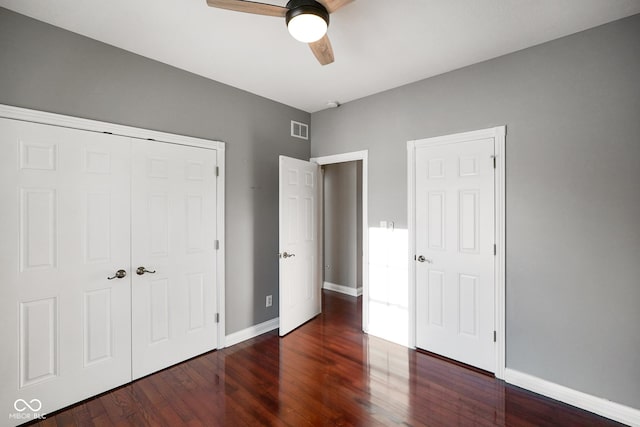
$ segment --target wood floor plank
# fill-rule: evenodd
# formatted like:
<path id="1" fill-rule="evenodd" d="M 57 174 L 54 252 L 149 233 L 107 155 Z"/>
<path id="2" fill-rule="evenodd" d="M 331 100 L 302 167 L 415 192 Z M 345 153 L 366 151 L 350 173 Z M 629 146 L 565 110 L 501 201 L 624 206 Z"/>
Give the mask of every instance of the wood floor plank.
<path id="1" fill-rule="evenodd" d="M 620 426 L 615 422 L 507 384 L 488 375 L 426 353 L 414 351 L 362 333 L 360 321 L 362 314 L 361 299 L 323 291 L 323 314 L 282 338 L 273 331 L 226 349 L 205 354 L 59 412 L 40 422 L 40 426 L 190 426 L 282 426 L 301 427 L 324 426 L 511 426 L 517 427 L 586 426 Z"/>

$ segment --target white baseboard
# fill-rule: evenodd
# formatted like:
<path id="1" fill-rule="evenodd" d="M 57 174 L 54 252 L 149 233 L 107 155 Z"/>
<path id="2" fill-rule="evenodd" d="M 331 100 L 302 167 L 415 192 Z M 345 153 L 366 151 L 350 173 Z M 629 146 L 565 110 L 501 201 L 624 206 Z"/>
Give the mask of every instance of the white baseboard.
<path id="1" fill-rule="evenodd" d="M 279 317 L 265 322 L 261 323 L 231 334 L 225 336 L 225 347 L 229 347 L 244 341 L 279 328 Z"/>
<path id="2" fill-rule="evenodd" d="M 323 284 L 323 289 L 325 289 L 345 294 L 352 296 L 357 297 L 362 295 L 362 287 L 356 288 L 340 285 L 325 281 Z"/>
<path id="3" fill-rule="evenodd" d="M 640 410 L 636 409 L 601 398 L 544 380 L 534 376 L 522 373 L 512 369 L 507 368 L 505 371 L 505 381 L 511 384 L 577 407 L 600 415 L 608 418 L 631 426 L 640 427 Z"/>

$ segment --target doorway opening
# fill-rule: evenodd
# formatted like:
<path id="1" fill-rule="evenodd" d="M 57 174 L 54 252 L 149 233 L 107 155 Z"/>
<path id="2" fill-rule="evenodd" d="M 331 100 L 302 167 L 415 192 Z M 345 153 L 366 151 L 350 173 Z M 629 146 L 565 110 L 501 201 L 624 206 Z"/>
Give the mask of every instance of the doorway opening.
<path id="1" fill-rule="evenodd" d="M 362 265 L 360 261 L 362 257 L 362 182 L 361 177 L 362 161 L 352 161 L 322 166 L 321 173 L 323 181 L 323 255 L 323 288 L 355 297 L 362 295 Z"/>
<path id="2" fill-rule="evenodd" d="M 354 297 L 362 297 L 362 330 L 367 333 L 368 327 L 368 224 L 367 201 L 367 151 L 355 152 L 315 158 L 310 159 L 321 166 L 321 183 L 322 187 L 321 198 L 321 220 L 323 269 L 322 288 Z"/>

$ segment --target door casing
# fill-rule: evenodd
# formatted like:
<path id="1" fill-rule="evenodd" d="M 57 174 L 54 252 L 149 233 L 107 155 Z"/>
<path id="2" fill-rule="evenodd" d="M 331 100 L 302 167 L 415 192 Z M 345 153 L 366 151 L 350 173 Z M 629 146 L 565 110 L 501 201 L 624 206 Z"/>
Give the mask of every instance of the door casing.
<path id="1" fill-rule="evenodd" d="M 415 163 L 416 147 L 421 147 L 455 143 L 486 138 L 494 138 L 496 168 L 494 185 L 495 199 L 495 238 L 496 246 L 495 269 L 495 319 L 496 341 L 495 376 L 500 379 L 504 379 L 505 365 L 505 312 L 506 306 L 505 291 L 505 162 L 506 125 L 479 130 L 417 140 L 407 141 L 408 167 L 408 233 L 409 243 L 408 247 L 409 273 L 409 344 L 411 348 L 415 348 L 416 342 L 416 266 L 413 260 L 416 250 L 415 232 L 416 228 L 415 206 L 416 176 Z"/>

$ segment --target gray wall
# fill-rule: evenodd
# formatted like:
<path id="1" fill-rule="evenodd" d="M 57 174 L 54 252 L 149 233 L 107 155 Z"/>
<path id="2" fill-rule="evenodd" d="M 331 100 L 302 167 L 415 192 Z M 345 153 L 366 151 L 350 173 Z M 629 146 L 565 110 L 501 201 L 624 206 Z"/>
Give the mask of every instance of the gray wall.
<path id="1" fill-rule="evenodd" d="M 226 322 L 227 333 L 232 333 L 278 316 L 278 235 L 278 154 L 304 159 L 309 159 L 309 142 L 289 137 L 290 120 L 309 123 L 309 114 L 231 87 L 174 68 L 0 8 L 0 103 L 115 123 L 226 142 L 227 169 L 226 182 Z M 265 297 L 268 293 L 273 295 L 274 307 L 265 308 Z"/>
<path id="2" fill-rule="evenodd" d="M 354 288 L 361 286 L 361 263 L 358 256 L 361 251 L 361 247 L 359 239 L 362 221 L 361 204 L 361 190 L 357 189 L 360 182 L 358 174 L 362 170 L 358 166 L 359 162 L 354 161 L 327 165 L 323 167 L 324 171 L 324 274 L 324 281 L 343 286 Z"/>
<path id="3" fill-rule="evenodd" d="M 341 107 L 312 114 L 312 157 L 369 149 L 369 220 L 372 227 L 381 220 L 394 220 L 399 228 L 407 228 L 406 141 L 502 125 L 507 125 L 507 265 L 507 367 L 640 409 L 640 140 L 640 14 L 607 25 L 346 104 Z"/>

